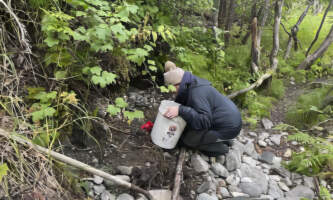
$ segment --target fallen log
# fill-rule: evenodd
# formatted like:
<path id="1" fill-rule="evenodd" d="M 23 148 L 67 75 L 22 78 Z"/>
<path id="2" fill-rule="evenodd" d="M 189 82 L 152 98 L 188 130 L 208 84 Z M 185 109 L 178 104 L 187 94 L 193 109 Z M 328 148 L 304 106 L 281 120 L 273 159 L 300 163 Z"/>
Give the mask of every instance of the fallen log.
<path id="1" fill-rule="evenodd" d="M 185 148 L 181 148 L 179 155 L 178 161 L 176 169 L 175 177 L 174 181 L 174 185 L 172 193 L 172 200 L 178 200 L 178 197 L 180 189 L 182 173 L 182 169 L 183 163 L 185 159 L 186 152 Z"/>
<path id="2" fill-rule="evenodd" d="M 105 172 L 92 167 L 86 164 L 59 153 L 32 143 L 31 142 L 16 134 L 11 134 L 2 129 L 0 129 L 0 135 L 13 140 L 23 145 L 26 145 L 33 149 L 46 155 L 51 156 L 56 159 L 67 164 L 71 165 L 80 169 L 88 172 L 92 174 L 97 175 L 113 182 L 117 185 L 136 191 L 143 194 L 149 198 L 151 200 L 155 200 L 149 192 L 137 186 L 125 181 Z"/>

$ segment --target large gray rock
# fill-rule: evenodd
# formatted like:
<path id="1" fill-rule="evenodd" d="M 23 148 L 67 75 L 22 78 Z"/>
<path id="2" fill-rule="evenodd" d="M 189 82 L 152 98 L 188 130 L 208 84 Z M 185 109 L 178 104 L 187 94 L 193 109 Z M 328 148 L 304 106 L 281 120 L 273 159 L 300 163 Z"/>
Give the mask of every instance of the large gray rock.
<path id="1" fill-rule="evenodd" d="M 286 197 L 291 197 L 295 199 L 296 200 L 301 199 L 302 197 L 304 198 L 313 199 L 315 195 L 313 191 L 308 187 L 301 185 L 299 185 L 297 186 L 288 192 L 286 193 Z"/>
<path id="2" fill-rule="evenodd" d="M 233 185 L 229 185 L 228 188 L 229 192 L 231 193 L 232 192 L 236 192 L 240 193 L 243 191 L 238 187 Z"/>
<path id="3" fill-rule="evenodd" d="M 209 168 L 209 164 L 204 160 L 203 159 L 200 155 L 197 154 L 193 154 L 191 158 L 191 162 L 192 166 L 196 172 L 200 173 L 201 172 L 207 172 Z"/>
<path id="4" fill-rule="evenodd" d="M 252 179 L 254 185 L 255 183 L 260 190 L 261 191 L 257 193 L 264 194 L 266 194 L 268 187 L 268 182 L 264 173 L 259 169 L 255 167 L 252 167 L 248 165 L 244 164 L 243 163 L 240 169 L 243 178 L 244 177 L 248 177 Z"/>
<path id="5" fill-rule="evenodd" d="M 155 198 L 153 199 L 160 200 L 171 200 L 172 195 L 172 191 L 163 189 L 159 190 L 150 190 L 149 193 Z"/>
<path id="6" fill-rule="evenodd" d="M 268 194 L 273 197 L 276 198 L 280 198 L 284 196 L 284 193 L 283 192 L 275 181 L 271 180 L 269 182 L 269 187 Z"/>
<path id="7" fill-rule="evenodd" d="M 265 129 L 270 129 L 274 126 L 273 125 L 272 121 L 268 120 L 270 119 L 264 118 L 262 119 L 262 123 Z"/>
<path id="8" fill-rule="evenodd" d="M 303 176 L 304 184 L 306 186 L 312 189 L 314 189 L 315 188 L 313 180 L 313 177 L 311 177 Z"/>
<path id="9" fill-rule="evenodd" d="M 197 188 L 197 193 L 202 193 L 210 191 L 216 191 L 216 186 L 213 182 L 207 181 L 205 182 L 199 186 L 198 190 Z"/>
<path id="10" fill-rule="evenodd" d="M 124 194 L 120 194 L 117 198 L 116 200 L 134 200 L 136 199 L 132 196 L 126 193 L 122 193 Z"/>
<path id="11" fill-rule="evenodd" d="M 260 161 L 270 164 L 273 164 L 274 157 L 275 157 L 274 153 L 268 151 L 264 151 L 259 158 Z"/>
<path id="12" fill-rule="evenodd" d="M 221 194 L 223 198 L 227 198 L 232 196 L 231 195 L 228 190 L 224 187 L 219 187 L 218 189 L 218 193 L 220 193 Z"/>
<path id="13" fill-rule="evenodd" d="M 263 132 L 259 134 L 258 140 L 264 140 L 270 136 L 270 134 L 266 132 Z"/>
<path id="14" fill-rule="evenodd" d="M 258 159 L 259 155 L 256 151 L 254 145 L 254 143 L 250 141 L 245 145 L 245 152 L 243 152 L 254 159 Z"/>
<path id="15" fill-rule="evenodd" d="M 217 175 L 221 177 L 227 177 L 229 174 L 228 170 L 222 165 L 219 163 L 213 163 L 211 167 L 213 172 Z"/>
<path id="16" fill-rule="evenodd" d="M 116 196 L 107 191 L 104 191 L 101 195 L 101 200 L 116 200 Z"/>
<path id="17" fill-rule="evenodd" d="M 281 139 L 281 135 L 277 134 L 273 134 L 275 135 L 271 135 L 270 139 L 273 143 L 274 144 L 278 146 L 280 145 Z"/>
<path id="18" fill-rule="evenodd" d="M 207 194 L 208 193 L 202 193 L 197 196 L 197 200 L 218 200 L 218 198 L 216 196 Z"/>
<path id="19" fill-rule="evenodd" d="M 247 194 L 251 197 L 259 197 L 262 193 L 262 189 L 254 182 L 242 182 L 241 184 L 240 182 L 240 187 L 243 193 Z"/>
<path id="20" fill-rule="evenodd" d="M 236 140 L 233 141 L 232 149 L 238 150 L 241 155 L 244 153 L 245 149 L 245 148 L 244 144 L 243 144 Z"/>
<path id="21" fill-rule="evenodd" d="M 95 184 L 101 184 L 103 182 L 103 178 L 99 176 L 95 175 L 94 176 L 93 180 Z"/>
<path id="22" fill-rule="evenodd" d="M 263 140 L 259 140 L 258 143 L 260 147 L 267 147 L 267 143 Z"/>
<path id="23" fill-rule="evenodd" d="M 228 170 L 229 171 L 234 171 L 234 170 L 239 168 L 241 164 L 241 154 L 239 150 L 236 150 L 234 149 L 230 151 L 229 152 L 226 157 L 226 167 Z"/>
<path id="24" fill-rule="evenodd" d="M 118 166 L 117 169 L 120 173 L 120 174 L 125 175 L 131 175 L 133 170 L 133 167 L 131 166 Z"/>
<path id="25" fill-rule="evenodd" d="M 275 145 L 279 146 L 281 141 L 281 136 L 283 135 L 275 134 L 273 135 L 269 138 Z"/>
<path id="26" fill-rule="evenodd" d="M 232 174 L 228 176 L 226 180 L 227 183 L 231 185 L 237 186 L 240 182 L 240 179 L 236 174 Z"/>
<path id="27" fill-rule="evenodd" d="M 94 188 L 93 189 L 96 195 L 97 194 L 98 195 L 104 192 L 106 189 L 104 185 L 96 185 L 92 187 Z"/>
<path id="28" fill-rule="evenodd" d="M 279 182 L 278 183 L 278 184 L 281 189 L 282 190 L 286 192 L 290 191 L 289 187 L 283 182 L 281 181 Z"/>
<path id="29" fill-rule="evenodd" d="M 243 162 L 251 166 L 255 167 L 257 163 L 258 162 L 251 157 L 245 156 L 242 157 Z"/>
<path id="30" fill-rule="evenodd" d="M 255 138 L 257 137 L 257 133 L 255 132 L 248 132 L 248 135 Z"/>
<path id="31" fill-rule="evenodd" d="M 246 197 L 249 197 L 249 195 L 244 193 L 235 192 L 231 192 L 231 193 L 234 198 L 232 198 L 233 199 L 241 200 Z M 234 197 L 239 197 L 237 198 Z"/>

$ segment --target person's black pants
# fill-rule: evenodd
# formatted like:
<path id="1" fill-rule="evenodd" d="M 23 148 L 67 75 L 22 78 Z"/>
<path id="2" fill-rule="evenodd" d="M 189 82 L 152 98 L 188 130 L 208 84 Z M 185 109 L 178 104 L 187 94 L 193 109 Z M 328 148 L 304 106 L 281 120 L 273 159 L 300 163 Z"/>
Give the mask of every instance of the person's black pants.
<path id="1" fill-rule="evenodd" d="M 228 153 L 229 149 L 228 141 L 237 137 L 240 132 L 241 128 L 240 126 L 239 128 L 227 129 L 229 130 L 226 129 L 222 131 L 208 130 L 193 130 L 185 129 L 185 130 L 180 139 L 179 145 L 194 149 L 200 150 L 200 151 L 208 156 L 214 157 Z"/>

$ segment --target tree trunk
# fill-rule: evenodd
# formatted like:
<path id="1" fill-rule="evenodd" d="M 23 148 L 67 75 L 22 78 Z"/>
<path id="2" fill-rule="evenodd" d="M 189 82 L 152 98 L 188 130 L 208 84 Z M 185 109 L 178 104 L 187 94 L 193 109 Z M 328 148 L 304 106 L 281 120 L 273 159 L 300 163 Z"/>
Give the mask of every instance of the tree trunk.
<path id="1" fill-rule="evenodd" d="M 279 30 L 281 18 L 282 13 L 282 9 L 284 1 L 285 0 L 276 0 L 275 5 L 275 11 L 273 37 L 273 47 L 271 52 L 270 59 L 271 68 L 274 72 L 275 71 L 277 67 L 278 61 L 277 57 L 279 48 Z"/>
<path id="2" fill-rule="evenodd" d="M 323 7 L 323 6 L 320 2 L 320 0 L 314 0 L 314 2 L 313 15 L 317 15 L 322 11 Z"/>
<path id="3" fill-rule="evenodd" d="M 252 6 L 251 11 L 251 18 L 249 20 L 248 30 L 245 36 L 243 37 L 242 42 L 243 45 L 246 44 L 246 43 L 248 39 L 251 34 L 251 24 L 254 17 L 257 17 L 257 0 L 255 0 Z"/>
<path id="4" fill-rule="evenodd" d="M 218 19 L 218 26 L 219 28 L 223 28 L 225 24 L 226 16 L 226 10 L 227 12 L 226 6 L 227 8 L 226 2 L 227 4 L 226 0 L 220 0 L 219 8 Z"/>
<path id="5" fill-rule="evenodd" d="M 233 20 L 234 11 L 235 5 L 235 0 L 229 0 L 229 6 L 227 16 L 227 20 L 225 24 L 225 30 L 227 31 L 224 36 L 225 44 L 227 46 L 228 46 L 230 38 L 230 31 L 232 26 Z"/>
<path id="6" fill-rule="evenodd" d="M 320 25 L 318 30 L 317 31 L 316 35 L 314 39 L 310 45 L 310 46 L 307 51 L 306 53 L 306 57 L 308 57 L 308 55 L 311 49 L 317 40 L 319 36 L 319 34 L 323 25 L 324 22 L 326 18 L 327 14 L 331 7 L 333 3 L 333 0 L 330 0 L 330 2 L 326 10 L 325 11 L 325 12 Z"/>
<path id="7" fill-rule="evenodd" d="M 252 21 L 252 31 L 251 29 L 252 37 L 252 41 L 251 54 L 252 62 L 251 60 L 252 73 L 256 73 L 258 72 L 259 64 L 259 53 L 260 51 L 257 42 L 258 41 L 257 36 L 258 36 L 257 31 L 257 19 L 255 16 Z"/>
<path id="8" fill-rule="evenodd" d="M 259 49 L 261 44 L 262 31 L 264 26 L 265 26 L 268 16 L 269 8 L 268 10 L 270 1 L 269 0 L 265 0 L 265 3 L 262 9 L 263 9 L 262 16 L 259 21 L 258 35 L 257 38 L 258 41 L 257 42 Z M 260 54 L 259 56 L 259 62 L 260 60 Z"/>
<path id="9" fill-rule="evenodd" d="M 273 42 L 273 46 L 270 58 L 271 65 L 271 69 L 269 70 L 263 75 L 254 83 L 249 86 L 250 87 L 235 92 L 227 96 L 229 98 L 233 98 L 239 95 L 247 92 L 262 85 L 264 81 L 270 79 L 275 72 L 277 67 L 278 61 L 277 57 L 279 46 L 279 25 L 280 25 L 282 9 L 284 0 L 276 0 L 275 5 L 275 13 L 274 28 L 273 37 L 274 35 Z"/>
<path id="10" fill-rule="evenodd" d="M 311 0 L 305 10 L 299 18 L 297 22 L 291 29 L 291 34 L 289 34 L 288 44 L 287 45 L 287 49 L 285 54 L 284 59 L 287 59 L 289 56 L 292 45 L 292 41 L 294 41 L 294 47 L 296 52 L 298 49 L 298 41 L 297 34 L 299 30 L 299 26 L 304 19 L 307 14 L 309 10 L 309 9 L 313 3 Z"/>
<path id="11" fill-rule="evenodd" d="M 298 69 L 308 69 L 317 59 L 323 55 L 331 44 L 332 44 L 333 40 L 333 24 L 330 30 L 330 31 L 325 39 L 317 50 L 311 55 L 307 56 L 305 60 L 298 66 Z"/>

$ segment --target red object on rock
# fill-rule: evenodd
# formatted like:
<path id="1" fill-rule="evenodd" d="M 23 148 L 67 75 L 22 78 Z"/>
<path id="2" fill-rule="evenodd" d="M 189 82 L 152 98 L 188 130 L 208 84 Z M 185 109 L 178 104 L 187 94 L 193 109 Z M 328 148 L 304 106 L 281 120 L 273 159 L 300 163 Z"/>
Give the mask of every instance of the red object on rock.
<path id="1" fill-rule="evenodd" d="M 149 121 L 147 122 L 140 127 L 141 129 L 146 131 L 149 132 L 151 131 L 154 125 L 153 122 Z"/>

